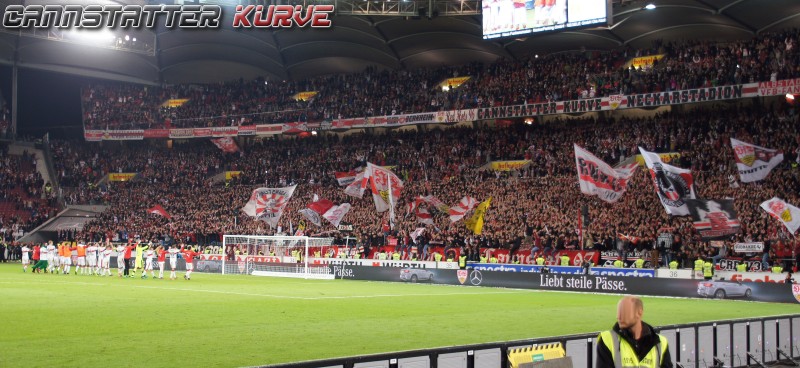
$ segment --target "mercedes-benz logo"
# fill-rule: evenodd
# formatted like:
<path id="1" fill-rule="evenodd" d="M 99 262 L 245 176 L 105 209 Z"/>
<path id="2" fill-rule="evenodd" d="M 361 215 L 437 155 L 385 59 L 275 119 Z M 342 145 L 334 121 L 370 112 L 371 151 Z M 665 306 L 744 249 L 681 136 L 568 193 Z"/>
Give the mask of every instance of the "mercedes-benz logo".
<path id="1" fill-rule="evenodd" d="M 476 286 L 481 284 L 482 280 L 482 274 L 481 272 L 477 270 L 473 270 L 470 274 L 470 282 L 471 284 Z"/>

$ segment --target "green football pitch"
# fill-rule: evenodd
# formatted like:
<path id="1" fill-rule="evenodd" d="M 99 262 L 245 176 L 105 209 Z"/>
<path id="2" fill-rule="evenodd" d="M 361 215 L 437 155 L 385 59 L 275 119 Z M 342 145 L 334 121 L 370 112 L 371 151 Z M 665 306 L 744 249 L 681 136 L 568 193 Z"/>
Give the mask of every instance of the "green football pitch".
<path id="1" fill-rule="evenodd" d="M 194 273 L 192 280 L 169 280 L 23 273 L 20 264 L 2 264 L 0 270 L 0 367 L 106 367 L 111 366 L 188 367 L 224 367 L 249 366 L 447 346 L 515 340 L 539 337 L 593 332 L 608 328 L 614 323 L 619 296 L 548 292 L 525 290 L 338 280 L 324 281 Z M 737 301 L 675 299 L 646 297 L 644 320 L 652 324 L 660 325 L 748 317 L 800 313 L 800 306 Z"/>

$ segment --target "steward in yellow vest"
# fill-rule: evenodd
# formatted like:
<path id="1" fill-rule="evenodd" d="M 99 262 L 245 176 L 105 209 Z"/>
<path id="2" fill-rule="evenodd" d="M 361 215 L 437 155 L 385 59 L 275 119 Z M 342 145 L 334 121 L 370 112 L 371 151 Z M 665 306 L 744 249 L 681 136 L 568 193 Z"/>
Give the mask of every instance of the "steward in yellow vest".
<path id="1" fill-rule="evenodd" d="M 678 269 L 678 262 L 676 260 L 672 260 L 669 264 L 669 269 L 673 269 L 674 270 Z"/>
<path id="2" fill-rule="evenodd" d="M 569 266 L 570 257 L 566 255 L 562 255 L 560 258 L 561 262 L 561 266 Z"/>
<path id="3" fill-rule="evenodd" d="M 609 368 L 613 367 L 660 368 L 670 368 L 674 366 L 669 352 L 667 338 L 657 333 L 653 327 L 642 321 L 643 305 L 639 298 L 631 296 L 626 296 L 618 303 L 618 321 L 611 330 L 601 332 L 598 337 L 596 350 L 597 354 L 597 362 L 596 367 Z"/>
<path id="4" fill-rule="evenodd" d="M 713 265 L 714 264 L 709 261 L 705 261 L 703 265 L 703 275 L 705 280 L 711 280 L 713 276 Z"/>
<path id="5" fill-rule="evenodd" d="M 616 260 L 615 260 L 613 264 L 615 268 L 624 268 L 624 262 L 622 260 L 618 259 Z"/>

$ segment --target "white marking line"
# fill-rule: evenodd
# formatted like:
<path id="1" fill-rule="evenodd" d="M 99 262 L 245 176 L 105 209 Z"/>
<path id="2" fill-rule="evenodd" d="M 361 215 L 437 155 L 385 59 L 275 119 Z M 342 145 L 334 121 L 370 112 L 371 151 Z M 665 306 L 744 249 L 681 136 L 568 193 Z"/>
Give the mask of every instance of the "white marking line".
<path id="1" fill-rule="evenodd" d="M 484 293 L 450 293 L 428 294 L 388 294 L 366 295 L 333 296 L 313 297 L 303 297 L 282 295 L 247 293 L 233 292 L 229 291 L 207 290 L 198 289 L 176 288 L 149 286 L 132 286 L 137 288 L 160 289 L 165 290 L 186 291 L 238 295 L 290 299 L 307 300 L 347 299 L 354 298 L 374 298 L 397 297 L 417 297 L 432 296 L 471 295 L 504 294 L 520 294 L 519 291 L 496 292 Z"/>

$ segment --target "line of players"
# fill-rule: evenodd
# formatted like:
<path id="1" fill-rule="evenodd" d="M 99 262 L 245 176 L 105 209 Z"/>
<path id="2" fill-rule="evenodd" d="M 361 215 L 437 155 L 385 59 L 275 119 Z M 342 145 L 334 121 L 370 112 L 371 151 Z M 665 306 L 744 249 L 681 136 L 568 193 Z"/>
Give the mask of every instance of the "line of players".
<path id="1" fill-rule="evenodd" d="M 77 251 L 75 274 L 90 275 L 111 276 L 112 255 L 116 249 L 117 273 L 118 277 L 135 277 L 136 271 L 143 268 L 141 279 L 147 278 L 147 271 L 150 271 L 151 277 L 155 279 L 154 260 L 158 262 L 159 274 L 158 279 L 163 279 L 165 264 L 168 257 L 171 269 L 170 280 L 176 279 L 177 254 L 181 254 L 186 262 L 186 272 L 183 279 L 190 280 L 193 269 L 193 264 L 192 260 L 200 254 L 193 249 L 182 245 L 179 249 L 175 244 L 166 249 L 162 246 L 155 247 L 150 243 L 146 244 L 142 243 L 123 245 L 118 245 L 115 249 L 109 241 L 104 246 L 100 243 L 79 243 L 72 246 L 67 243 L 62 243 L 57 246 L 50 241 L 45 245 L 37 245 L 31 248 L 26 245 L 22 247 L 22 258 L 23 272 L 27 272 L 32 257 L 34 262 L 32 273 L 47 273 L 69 275 L 72 264 L 72 252 Z M 133 267 L 129 263 L 135 250 L 135 259 Z"/>

